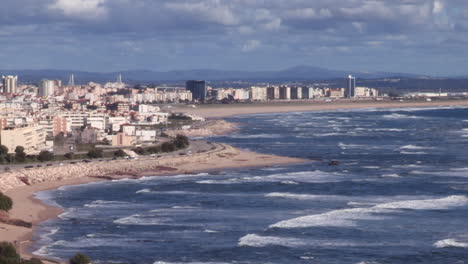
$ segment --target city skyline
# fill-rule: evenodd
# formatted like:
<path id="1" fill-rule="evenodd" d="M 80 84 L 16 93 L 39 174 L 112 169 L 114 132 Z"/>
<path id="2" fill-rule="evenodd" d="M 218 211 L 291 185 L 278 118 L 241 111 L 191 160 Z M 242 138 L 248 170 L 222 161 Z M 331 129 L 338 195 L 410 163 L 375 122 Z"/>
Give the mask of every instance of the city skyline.
<path id="1" fill-rule="evenodd" d="M 446 1 L 438 0 L 385 1 L 354 0 L 350 1 L 293 1 L 275 0 L 266 2 L 238 0 L 230 1 L 217 0 L 141 1 L 137 2 L 98 0 L 20 0 L 4 3 L 0 15 L 1 58 L 4 69 L 65 69 L 104 72 L 138 69 L 161 71 L 193 69 L 244 70 L 250 71 L 279 70 L 299 65 L 310 65 L 337 70 L 398 72 L 440 76 L 458 76 L 467 74 L 468 63 L 462 55 L 467 53 L 468 2 L 459 0 Z"/>

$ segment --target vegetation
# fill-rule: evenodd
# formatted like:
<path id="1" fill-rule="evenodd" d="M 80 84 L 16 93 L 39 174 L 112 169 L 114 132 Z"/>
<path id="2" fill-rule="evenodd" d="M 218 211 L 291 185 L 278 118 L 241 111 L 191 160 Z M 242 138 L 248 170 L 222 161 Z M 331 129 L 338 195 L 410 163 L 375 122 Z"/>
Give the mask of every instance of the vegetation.
<path id="1" fill-rule="evenodd" d="M 94 148 L 90 150 L 87 154 L 88 157 L 92 159 L 97 158 L 103 158 L 103 151 L 102 149 L 98 149 Z"/>
<path id="2" fill-rule="evenodd" d="M 121 149 L 118 150 L 114 152 L 114 157 L 124 157 L 128 155 Z"/>
<path id="3" fill-rule="evenodd" d="M 19 255 L 16 251 L 15 247 L 10 243 L 5 242 L 1 242 L 0 245 L 0 264 L 14 264 L 22 262 Z"/>
<path id="4" fill-rule="evenodd" d="M 11 198 L 7 196 L 2 193 L 0 193 L 0 210 L 4 211 L 8 211 L 12 209 L 13 203 L 12 199 Z"/>
<path id="5" fill-rule="evenodd" d="M 41 260 L 33 258 L 29 260 L 21 259 L 20 255 L 17 253 L 16 249 L 11 243 L 5 242 L 0 242 L 0 264 L 44 264 Z"/>
<path id="6" fill-rule="evenodd" d="M 0 163 L 8 163 L 10 161 L 8 152 L 8 148 L 6 146 L 2 145 L 0 145 Z"/>
<path id="7" fill-rule="evenodd" d="M 15 150 L 15 158 L 16 162 L 18 162 L 22 163 L 26 161 L 26 153 L 23 151 L 25 150 L 24 147 L 20 146 L 17 146 Z"/>
<path id="8" fill-rule="evenodd" d="M 74 256 L 74 257 L 70 259 L 69 263 L 72 264 L 87 264 L 91 263 L 91 261 L 89 257 L 83 254 L 79 253 Z"/>
<path id="9" fill-rule="evenodd" d="M 42 162 L 50 161 L 54 159 L 54 154 L 48 151 L 41 151 L 37 157 L 38 160 Z"/>
<path id="10" fill-rule="evenodd" d="M 65 158 L 70 160 L 74 158 L 74 153 L 72 152 L 68 152 L 70 153 L 66 153 L 64 156 Z"/>

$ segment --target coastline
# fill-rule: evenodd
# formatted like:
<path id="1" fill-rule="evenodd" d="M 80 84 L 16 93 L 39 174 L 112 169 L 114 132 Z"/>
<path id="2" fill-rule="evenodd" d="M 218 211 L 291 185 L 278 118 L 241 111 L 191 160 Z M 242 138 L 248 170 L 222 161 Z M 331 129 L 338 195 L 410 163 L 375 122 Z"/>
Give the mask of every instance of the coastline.
<path id="1" fill-rule="evenodd" d="M 383 108 L 420 108 L 443 107 L 468 107 L 468 99 L 461 100 L 441 100 L 428 102 L 424 100 L 404 101 L 365 101 L 353 100 L 355 101 L 341 100 L 328 102 L 324 101 L 297 101 L 264 102 L 248 104 L 234 104 L 200 105 L 196 108 L 186 107 L 174 107 L 173 111 L 180 112 L 185 112 L 203 117 L 209 119 L 217 119 L 242 115 L 261 114 L 275 113 L 298 112 L 332 111 L 337 110 L 365 109 L 374 108 L 378 109 Z"/>
<path id="2" fill-rule="evenodd" d="M 13 209 L 9 213 L 11 218 L 24 220 L 33 223 L 33 229 L 29 228 L 0 224 L 0 234 L 1 240 L 10 242 L 16 245 L 22 257 L 27 258 L 33 257 L 42 259 L 46 263 L 61 263 L 55 260 L 33 255 L 31 251 L 36 239 L 36 233 L 39 223 L 56 218 L 64 211 L 60 208 L 46 204 L 34 196 L 38 192 L 56 189 L 63 186 L 76 185 L 109 180 L 117 180 L 127 178 L 138 178 L 146 176 L 161 176 L 198 173 L 216 170 L 233 169 L 304 163 L 308 160 L 257 153 L 238 149 L 226 144 L 213 143 L 217 147 L 207 152 L 186 156 L 169 156 L 158 159 L 150 158 L 138 160 L 122 160 L 106 163 L 98 163 L 90 165 L 77 164 L 64 166 L 59 168 L 40 168 L 19 172 L 6 173 L 2 174 L 3 180 L 0 184 L 0 190 L 13 199 L 14 203 Z M 19 175 L 27 177 L 30 185 L 26 184 L 18 179 Z"/>
<path id="3" fill-rule="evenodd" d="M 61 263 L 56 261 L 33 255 L 30 250 L 35 241 L 35 235 L 39 224 L 44 221 L 56 218 L 64 211 L 60 208 L 46 204 L 34 197 L 37 192 L 55 189 L 63 186 L 84 184 L 98 181 L 115 180 L 131 177 L 136 178 L 146 176 L 158 176 L 178 174 L 190 174 L 218 170 L 293 164 L 308 162 L 307 160 L 270 155 L 241 150 L 225 144 L 214 143 L 216 149 L 203 153 L 186 156 L 170 156 L 159 159 L 149 158 L 138 160 L 122 160 L 106 163 L 102 163 L 66 165 L 59 168 L 41 168 L 1 174 L 0 190 L 10 196 L 15 203 L 9 217 L 24 220 L 34 223 L 32 229 L 0 224 L 0 236 L 2 241 L 14 242 L 18 240 L 20 254 L 25 258 L 38 257 L 46 263 Z M 424 101 L 406 102 L 356 102 L 320 103 L 314 104 L 306 103 L 290 104 L 284 103 L 274 104 L 237 105 L 226 107 L 222 105 L 209 106 L 192 109 L 187 108 L 182 110 L 211 119 L 240 115 L 271 113 L 318 111 L 377 108 L 399 108 L 458 107 L 468 107 L 468 100 L 429 102 Z M 29 185 L 25 184 L 19 177 L 28 179 Z"/>

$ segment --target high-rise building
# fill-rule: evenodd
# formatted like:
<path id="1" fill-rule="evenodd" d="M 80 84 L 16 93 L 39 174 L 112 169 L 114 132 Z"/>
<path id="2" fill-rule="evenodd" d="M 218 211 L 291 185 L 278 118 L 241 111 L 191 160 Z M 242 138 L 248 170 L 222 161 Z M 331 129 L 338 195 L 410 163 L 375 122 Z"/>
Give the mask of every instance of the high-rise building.
<path id="1" fill-rule="evenodd" d="M 187 90 L 191 91 L 193 96 L 193 100 L 204 101 L 206 100 L 207 94 L 207 90 L 205 81 L 191 80 L 190 80 L 186 82 L 186 90 Z"/>
<path id="2" fill-rule="evenodd" d="M 52 80 L 43 80 L 40 85 L 38 94 L 40 97 L 44 97 L 53 96 L 56 86 L 56 81 Z"/>
<path id="3" fill-rule="evenodd" d="M 10 75 L 6 76 L 2 76 L 3 80 L 3 93 L 10 94 L 18 93 L 17 92 L 17 88 L 18 76 L 15 76 Z"/>
<path id="4" fill-rule="evenodd" d="M 347 84 L 346 97 L 349 98 L 354 98 L 356 94 L 356 78 L 351 75 L 349 75 L 347 79 Z"/>

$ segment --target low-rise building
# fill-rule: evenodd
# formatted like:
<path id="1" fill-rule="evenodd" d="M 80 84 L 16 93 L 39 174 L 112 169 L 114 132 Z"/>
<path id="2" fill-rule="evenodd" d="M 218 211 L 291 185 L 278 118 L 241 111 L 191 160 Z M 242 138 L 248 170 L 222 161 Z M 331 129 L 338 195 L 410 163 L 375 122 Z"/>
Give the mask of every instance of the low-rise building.
<path id="1" fill-rule="evenodd" d="M 17 146 L 22 146 L 27 154 L 35 153 L 40 151 L 42 147 L 44 147 L 46 143 L 46 131 L 40 126 L 33 125 L 29 126 L 15 127 L 10 127 L 0 131 L 0 143 L 8 148 L 9 153 L 14 153 Z"/>
<path id="2" fill-rule="evenodd" d="M 130 147 L 135 145 L 136 139 L 135 141 L 135 136 L 128 135 L 122 132 L 112 136 L 112 146 L 119 147 Z"/>

